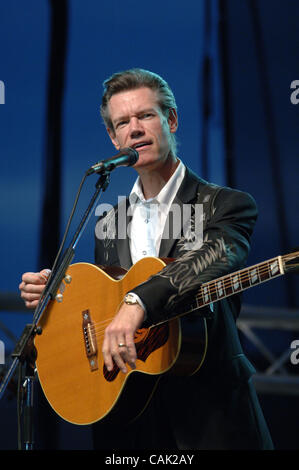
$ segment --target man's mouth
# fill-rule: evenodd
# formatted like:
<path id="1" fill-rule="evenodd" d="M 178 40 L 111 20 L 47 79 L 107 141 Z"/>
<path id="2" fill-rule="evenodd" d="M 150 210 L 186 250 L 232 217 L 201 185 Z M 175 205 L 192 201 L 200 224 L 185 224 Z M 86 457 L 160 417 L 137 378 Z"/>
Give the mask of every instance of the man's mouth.
<path id="1" fill-rule="evenodd" d="M 134 144 L 133 147 L 135 149 L 138 151 L 139 151 L 148 146 L 152 144 L 152 142 L 146 141 L 142 141 L 144 142 L 139 142 Z"/>

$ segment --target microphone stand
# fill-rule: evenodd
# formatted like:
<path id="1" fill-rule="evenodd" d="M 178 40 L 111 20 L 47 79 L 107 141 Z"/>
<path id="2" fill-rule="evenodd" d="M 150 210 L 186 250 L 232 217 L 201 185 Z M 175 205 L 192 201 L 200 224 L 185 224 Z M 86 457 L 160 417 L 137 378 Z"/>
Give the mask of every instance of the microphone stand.
<path id="1" fill-rule="evenodd" d="M 37 356 L 37 352 L 34 343 L 34 338 L 36 334 L 42 334 L 42 330 L 38 323 L 50 301 L 54 299 L 57 291 L 74 256 L 76 246 L 86 226 L 100 194 L 106 190 L 110 181 L 110 170 L 106 169 L 101 175 L 95 185 L 96 189 L 70 244 L 54 272 L 52 272 L 43 292 L 43 297 L 34 314 L 32 323 L 26 325 L 20 338 L 12 354 L 13 361 L 0 386 L 0 401 L 3 396 L 6 389 L 18 366 L 26 365 L 25 379 L 23 386 L 25 397 L 24 420 L 24 438 L 25 450 L 32 450 L 34 442 L 33 431 L 33 399 L 35 372 L 35 361 Z"/>

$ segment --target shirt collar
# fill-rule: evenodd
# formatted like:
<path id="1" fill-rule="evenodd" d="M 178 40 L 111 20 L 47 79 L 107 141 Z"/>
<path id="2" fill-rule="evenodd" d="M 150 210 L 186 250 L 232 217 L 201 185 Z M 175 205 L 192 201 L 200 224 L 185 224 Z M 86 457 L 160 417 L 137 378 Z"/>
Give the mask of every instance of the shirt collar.
<path id="1" fill-rule="evenodd" d="M 129 197 L 130 204 L 135 204 L 138 202 L 144 203 L 155 202 L 168 206 L 172 201 L 184 177 L 185 173 L 185 165 L 179 160 L 179 164 L 171 177 L 164 186 L 161 190 L 158 195 L 153 198 L 146 200 L 143 193 L 140 179 L 139 175 L 135 182 L 130 194 Z"/>

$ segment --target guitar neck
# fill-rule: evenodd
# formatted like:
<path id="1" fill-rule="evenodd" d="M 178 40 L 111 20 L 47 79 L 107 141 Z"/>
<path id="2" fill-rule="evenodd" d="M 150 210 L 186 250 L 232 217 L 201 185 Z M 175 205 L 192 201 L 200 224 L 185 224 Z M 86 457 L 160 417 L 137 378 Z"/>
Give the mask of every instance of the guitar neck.
<path id="1" fill-rule="evenodd" d="M 196 294 L 196 308 L 199 308 L 243 291 L 247 289 L 272 279 L 280 276 L 284 274 L 283 256 L 279 256 L 272 259 L 232 273 L 211 281 L 204 283 Z"/>

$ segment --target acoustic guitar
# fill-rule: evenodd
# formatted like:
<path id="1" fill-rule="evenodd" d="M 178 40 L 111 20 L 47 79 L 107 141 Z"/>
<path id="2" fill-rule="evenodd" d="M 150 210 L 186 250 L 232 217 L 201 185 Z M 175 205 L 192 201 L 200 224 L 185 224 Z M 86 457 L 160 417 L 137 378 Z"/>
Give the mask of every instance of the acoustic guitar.
<path id="1" fill-rule="evenodd" d="M 203 284 L 195 296 L 192 305 L 186 305 L 184 313 L 180 312 L 175 318 L 155 326 L 137 330 L 134 338 L 137 354 L 136 369 L 132 370 L 129 366 L 126 374 L 122 373 L 115 364 L 113 371 L 108 372 L 102 359 L 102 345 L 105 329 L 117 312 L 126 293 L 164 268 L 168 261 L 157 258 L 145 258 L 139 261 L 128 271 L 122 269 L 110 268 L 105 269 L 89 263 L 77 263 L 70 266 L 56 296 L 49 304 L 39 322 L 43 334 L 35 337 L 34 341 L 37 352 L 36 366 L 40 383 L 46 398 L 56 413 L 65 420 L 78 425 L 87 425 L 103 419 L 112 419 L 122 413 L 122 419 L 131 420 L 143 411 L 150 399 L 161 376 L 167 373 L 191 375 L 199 370 L 204 361 L 208 340 L 206 318 L 198 313 L 198 309 L 271 279 L 281 276 L 287 271 L 298 268 L 298 252 L 274 258 Z M 189 312 L 188 322 L 181 322 L 179 318 Z"/>

